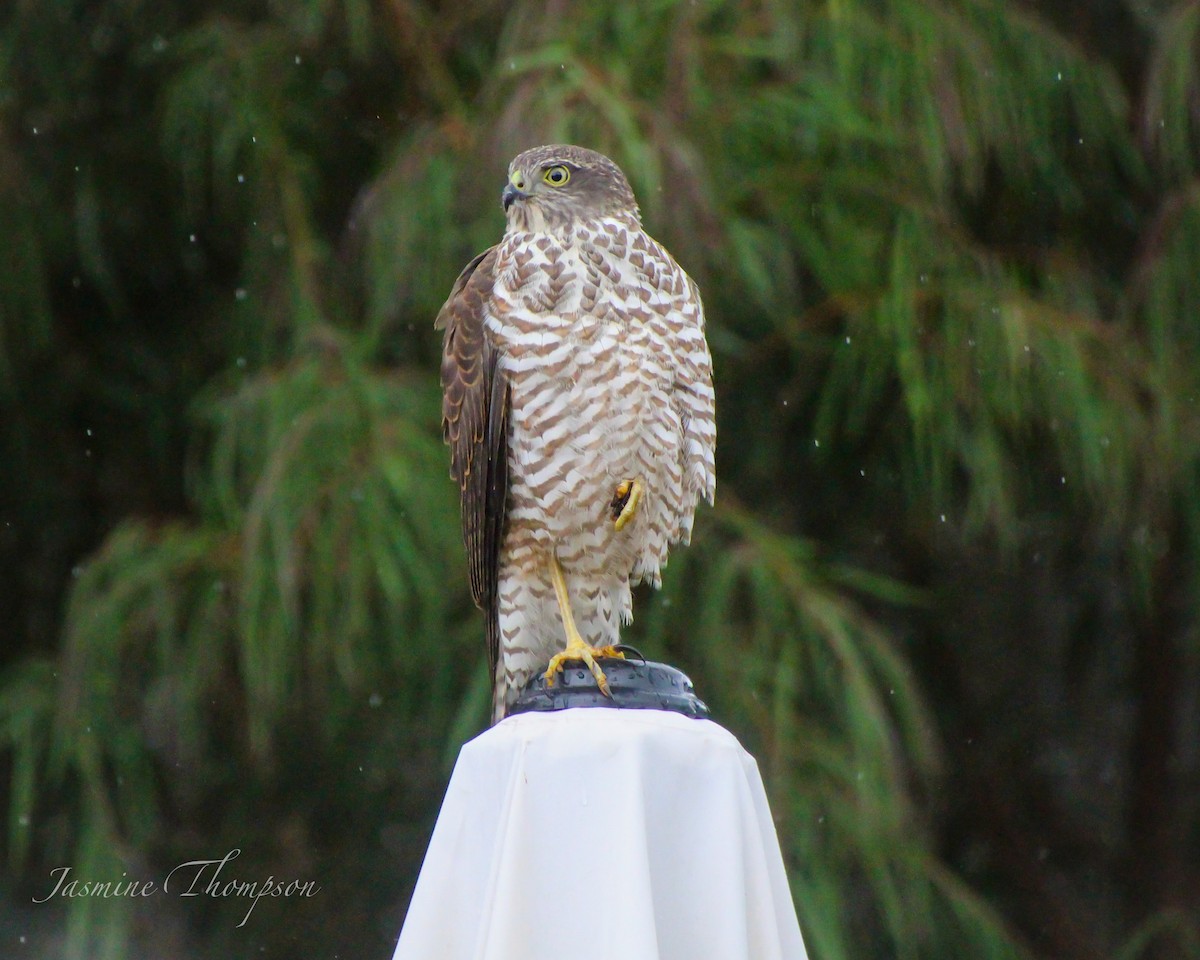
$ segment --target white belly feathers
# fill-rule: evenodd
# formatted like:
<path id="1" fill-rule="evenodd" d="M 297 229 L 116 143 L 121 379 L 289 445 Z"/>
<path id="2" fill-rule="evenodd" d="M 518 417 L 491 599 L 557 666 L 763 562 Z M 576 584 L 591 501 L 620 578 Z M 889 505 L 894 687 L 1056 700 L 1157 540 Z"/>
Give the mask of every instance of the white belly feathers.
<path id="1" fill-rule="evenodd" d="M 696 502 L 682 491 L 683 422 L 671 395 L 674 376 L 668 319 L 673 291 L 648 282 L 666 271 L 654 263 L 648 276 L 589 237 L 565 245 L 544 234 L 531 244 L 524 237 L 524 256 L 501 254 L 494 294 L 495 311 L 487 318 L 487 330 L 503 353 L 502 364 L 511 386 L 508 560 L 531 571 L 554 548 L 565 569 L 657 581 L 670 542 L 680 538 L 679 506 L 686 500 L 689 519 Z M 621 532 L 614 531 L 611 504 L 618 483 L 640 479 L 646 491 L 637 515 Z M 618 224 L 613 232 L 625 247 L 625 226 Z M 646 249 L 644 234 L 629 243 Z"/>

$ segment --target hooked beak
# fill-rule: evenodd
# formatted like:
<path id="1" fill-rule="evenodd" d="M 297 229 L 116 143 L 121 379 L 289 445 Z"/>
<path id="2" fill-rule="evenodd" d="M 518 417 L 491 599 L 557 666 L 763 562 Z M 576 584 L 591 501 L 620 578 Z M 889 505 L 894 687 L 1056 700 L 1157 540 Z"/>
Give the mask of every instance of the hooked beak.
<path id="1" fill-rule="evenodd" d="M 507 212 L 513 202 L 527 198 L 528 194 L 518 189 L 514 184 L 510 182 L 505 187 L 502 192 L 501 198 L 504 211 Z"/>

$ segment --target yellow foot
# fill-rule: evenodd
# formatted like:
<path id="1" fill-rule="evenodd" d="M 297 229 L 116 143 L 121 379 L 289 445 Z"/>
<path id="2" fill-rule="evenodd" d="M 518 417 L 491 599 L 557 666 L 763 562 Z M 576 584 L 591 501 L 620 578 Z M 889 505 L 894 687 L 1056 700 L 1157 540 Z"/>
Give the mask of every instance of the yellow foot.
<path id="1" fill-rule="evenodd" d="M 637 480 L 626 480 L 617 485 L 614 496 L 610 504 L 610 508 L 616 530 L 620 531 L 635 515 L 644 489 L 642 483 Z"/>
<path id="2" fill-rule="evenodd" d="M 570 605 L 568 592 L 563 572 L 556 556 L 551 553 L 549 570 L 554 588 L 567 641 L 565 649 L 551 658 L 544 676 L 547 686 L 552 686 L 556 674 L 566 661 L 581 660 L 586 664 L 595 678 L 599 689 L 605 696 L 611 696 L 607 679 L 594 658 L 598 656 L 624 656 L 614 647 L 593 648 L 583 640 L 575 624 Z"/>
<path id="3" fill-rule="evenodd" d="M 581 661 L 586 664 L 596 681 L 598 687 L 603 694 L 611 697 L 608 681 L 603 671 L 596 661 L 596 657 L 611 657 L 624 658 L 624 654 L 612 646 L 593 648 L 580 639 L 569 643 L 566 649 L 551 658 L 544 676 L 547 686 L 552 686 L 556 675 L 567 661 Z"/>

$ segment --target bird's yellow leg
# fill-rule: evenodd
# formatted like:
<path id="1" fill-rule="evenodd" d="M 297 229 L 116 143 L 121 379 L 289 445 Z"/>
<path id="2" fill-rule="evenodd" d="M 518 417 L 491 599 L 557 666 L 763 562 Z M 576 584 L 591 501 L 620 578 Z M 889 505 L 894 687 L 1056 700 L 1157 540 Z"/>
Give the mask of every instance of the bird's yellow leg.
<path id="1" fill-rule="evenodd" d="M 615 494 L 611 503 L 615 530 L 620 531 L 635 515 L 644 490 L 642 483 L 637 479 L 630 481 L 623 481 L 616 487 Z"/>
<path id="2" fill-rule="evenodd" d="M 566 648 L 551 658 L 544 676 L 548 686 L 553 685 L 555 676 L 565 662 L 579 659 L 586 664 L 594 677 L 601 692 L 607 696 L 611 696 L 607 679 L 603 671 L 596 662 L 595 656 L 613 656 L 623 658 L 623 654 L 613 647 L 593 648 L 583 640 L 575 624 L 564 577 L 556 556 L 552 553 L 550 559 L 550 572 L 567 640 Z"/>

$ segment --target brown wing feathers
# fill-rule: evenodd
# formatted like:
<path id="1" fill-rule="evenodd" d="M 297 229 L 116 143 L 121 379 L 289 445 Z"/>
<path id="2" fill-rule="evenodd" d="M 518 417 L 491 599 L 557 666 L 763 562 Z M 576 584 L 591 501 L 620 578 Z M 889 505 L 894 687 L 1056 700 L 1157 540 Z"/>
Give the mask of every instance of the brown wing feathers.
<path id="1" fill-rule="evenodd" d="M 468 557 L 470 585 L 474 601 L 486 614 L 489 660 L 493 673 L 499 651 L 497 592 L 499 554 L 503 535 L 507 489 L 507 447 L 508 383 L 499 368 L 500 353 L 491 345 L 484 330 L 485 306 L 492 292 L 496 254 L 494 246 L 473 259 L 462 271 L 434 326 L 445 329 L 441 375 L 443 394 L 443 434 L 451 449 L 451 475 L 460 485 L 463 536 Z"/>

